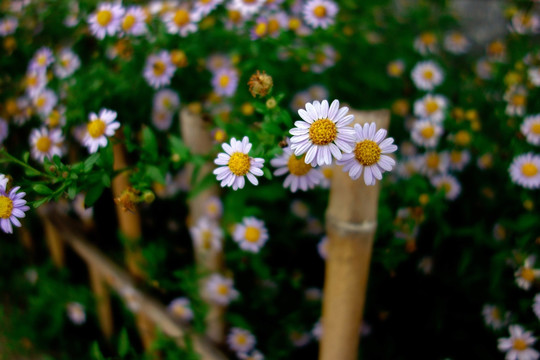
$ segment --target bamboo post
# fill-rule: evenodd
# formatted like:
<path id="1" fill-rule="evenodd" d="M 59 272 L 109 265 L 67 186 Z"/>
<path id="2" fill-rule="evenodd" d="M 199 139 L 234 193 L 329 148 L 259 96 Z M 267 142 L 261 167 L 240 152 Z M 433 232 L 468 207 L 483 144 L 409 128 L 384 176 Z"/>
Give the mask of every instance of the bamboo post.
<path id="1" fill-rule="evenodd" d="M 181 112 L 180 119 L 182 138 L 193 154 L 205 155 L 211 151 L 213 145 L 212 138 L 201 116 L 191 111 L 188 107 L 184 107 Z M 225 325 L 223 319 L 225 307 L 215 304 L 209 304 L 209 309 L 206 320 L 206 335 L 212 340 L 217 343 L 223 343 L 225 339 Z M 217 252 L 208 252 L 194 246 L 195 259 L 198 267 L 201 271 L 210 272 L 219 272 L 223 267 L 223 254 L 221 251 Z M 198 219 L 204 215 L 205 211 L 204 206 L 209 198 L 218 194 L 218 189 L 217 185 L 212 185 L 188 201 L 190 223 L 195 224 Z M 197 180 L 200 180 L 213 171 L 214 167 L 212 163 L 205 163 L 198 172 Z M 193 171 L 193 165 L 187 166 L 187 173 L 190 178 Z"/>
<path id="2" fill-rule="evenodd" d="M 329 240 L 325 277 L 322 316 L 323 332 L 320 347 L 319 360 L 357 360 L 360 332 L 373 243 L 377 225 L 377 210 L 380 187 L 380 181 L 374 186 L 366 186 L 362 177 L 354 181 L 336 165 L 333 172 L 329 203 L 326 213 L 326 229 Z M 355 122 L 360 124 L 376 122 L 378 128 L 388 128 L 390 115 L 386 109 L 377 111 L 351 111 L 355 116 Z"/>
<path id="3" fill-rule="evenodd" d="M 58 231 L 52 224 L 47 216 L 47 212 L 51 211 L 52 207 L 51 203 L 40 207 L 39 212 L 42 222 L 44 229 L 44 234 L 46 243 L 52 258 L 53 262 L 57 268 L 63 268 L 65 264 L 65 254 L 63 242 L 61 241 L 61 237 Z"/>
<path id="4" fill-rule="evenodd" d="M 91 287 L 94 294 L 97 305 L 97 313 L 101 330 L 104 336 L 107 340 L 111 340 L 114 331 L 112 311 L 109 291 L 105 281 L 96 266 L 88 263 L 88 267 L 90 276 Z"/>
<path id="5" fill-rule="evenodd" d="M 140 215 L 137 211 L 127 211 L 123 207 L 121 203 L 116 203 L 116 210 L 120 231 L 125 241 L 125 259 L 128 270 L 131 274 L 140 279 L 146 278 L 146 275 L 141 266 L 145 262 L 139 246 L 139 242 L 142 237 L 142 231 Z M 148 350 L 155 337 L 155 330 L 152 324 L 148 320 L 144 313 L 136 313 L 136 321 L 139 332 L 144 348 Z M 112 191 L 114 199 L 121 198 L 125 190 L 130 187 L 129 176 L 127 172 L 121 172 L 112 181 Z M 114 158 L 113 167 L 114 171 L 126 168 L 128 164 L 126 157 L 126 151 L 124 146 L 121 142 L 118 142 L 113 145 Z"/>

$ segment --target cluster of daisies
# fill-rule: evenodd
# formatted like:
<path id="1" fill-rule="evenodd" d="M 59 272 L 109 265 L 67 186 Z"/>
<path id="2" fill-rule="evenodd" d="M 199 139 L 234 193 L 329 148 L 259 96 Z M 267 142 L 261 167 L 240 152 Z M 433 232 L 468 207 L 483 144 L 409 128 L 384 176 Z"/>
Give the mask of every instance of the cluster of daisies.
<path id="1" fill-rule="evenodd" d="M 291 137 L 283 149 L 283 154 L 277 156 L 271 160 L 271 165 L 276 168 L 274 175 L 279 176 L 287 174 L 283 186 L 294 192 L 300 189 L 305 191 L 320 183 L 324 177 L 319 167 L 335 164 L 341 165 L 354 181 L 363 174 L 365 185 L 374 185 L 377 180 L 381 180 L 384 172 L 391 171 L 396 162 L 388 155 L 396 151 L 398 147 L 393 144 L 393 138 L 386 138 L 387 133 L 385 129 L 376 129 L 375 123 L 350 126 L 354 118 L 347 107 L 340 107 L 338 99 L 329 104 L 327 100 L 306 103 L 305 108 L 298 111 L 301 120 L 295 122 L 295 127 L 290 130 Z M 249 157 L 252 145 L 245 136 L 241 141 L 232 138 L 230 144 L 222 143 L 223 153 L 219 153 L 214 162 L 219 167 L 213 171 L 222 187 L 229 186 L 235 190 L 243 188 L 245 184 L 245 176 L 254 185 L 259 185 L 256 176 L 262 176 L 264 159 Z"/>
<path id="2" fill-rule="evenodd" d="M 21 226 L 19 219 L 25 217 L 25 212 L 29 210 L 29 207 L 25 204 L 28 203 L 24 200 L 25 192 L 19 192 L 20 186 L 8 188 L 9 179 L 4 174 L 0 174 L 0 227 L 4 233 L 13 233 L 13 224 L 17 227 Z"/>

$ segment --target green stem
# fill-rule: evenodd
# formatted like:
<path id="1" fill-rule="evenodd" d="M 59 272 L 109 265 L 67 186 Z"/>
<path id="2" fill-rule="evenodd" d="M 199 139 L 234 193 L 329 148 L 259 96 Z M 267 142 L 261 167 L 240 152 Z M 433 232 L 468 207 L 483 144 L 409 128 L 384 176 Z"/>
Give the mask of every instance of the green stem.
<path id="1" fill-rule="evenodd" d="M 27 164 L 11 155 L 3 148 L 1 149 L 0 150 L 0 155 L 7 157 L 7 159 L 4 159 L 0 158 L 0 163 L 3 162 L 11 162 L 16 164 L 24 168 L 44 177 L 53 178 L 51 179 L 56 179 L 56 177 L 45 173 L 40 171 L 37 169 Z"/>

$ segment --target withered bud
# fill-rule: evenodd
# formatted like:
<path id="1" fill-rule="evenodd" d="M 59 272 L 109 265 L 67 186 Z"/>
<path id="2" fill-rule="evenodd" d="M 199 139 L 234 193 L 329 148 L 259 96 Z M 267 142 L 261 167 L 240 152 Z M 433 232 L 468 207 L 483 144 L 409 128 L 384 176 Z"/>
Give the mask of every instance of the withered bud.
<path id="1" fill-rule="evenodd" d="M 153 202 L 155 199 L 155 194 L 151 191 L 145 191 L 143 195 L 143 200 L 144 198 L 145 203 L 149 204 Z"/>
<path id="2" fill-rule="evenodd" d="M 131 187 L 129 187 L 122 192 L 121 196 L 114 199 L 115 203 L 121 207 L 123 211 L 129 211 L 134 213 L 136 210 L 136 203 L 140 201 L 138 195 L 139 191 L 136 190 Z"/>
<path id="3" fill-rule="evenodd" d="M 271 98 L 266 101 L 266 105 L 268 109 L 274 109 L 277 104 L 276 100 L 273 97 Z"/>
<path id="4" fill-rule="evenodd" d="M 257 94 L 262 97 L 266 96 L 269 92 L 273 86 L 273 80 L 271 76 L 265 73 L 264 70 L 261 74 L 258 69 L 255 74 L 252 75 L 248 83 L 250 92 L 255 98 Z"/>

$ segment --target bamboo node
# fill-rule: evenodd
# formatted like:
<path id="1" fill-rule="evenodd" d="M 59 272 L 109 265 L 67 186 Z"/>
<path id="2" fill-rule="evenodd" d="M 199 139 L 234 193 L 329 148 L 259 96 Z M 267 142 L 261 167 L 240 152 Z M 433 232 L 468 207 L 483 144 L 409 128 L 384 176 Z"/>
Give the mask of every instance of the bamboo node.
<path id="1" fill-rule="evenodd" d="M 356 223 L 338 220 L 327 215 L 326 221 L 327 229 L 331 229 L 339 233 L 344 235 L 349 234 L 364 234 L 375 233 L 377 226 L 377 221 L 364 221 L 360 223 Z"/>

